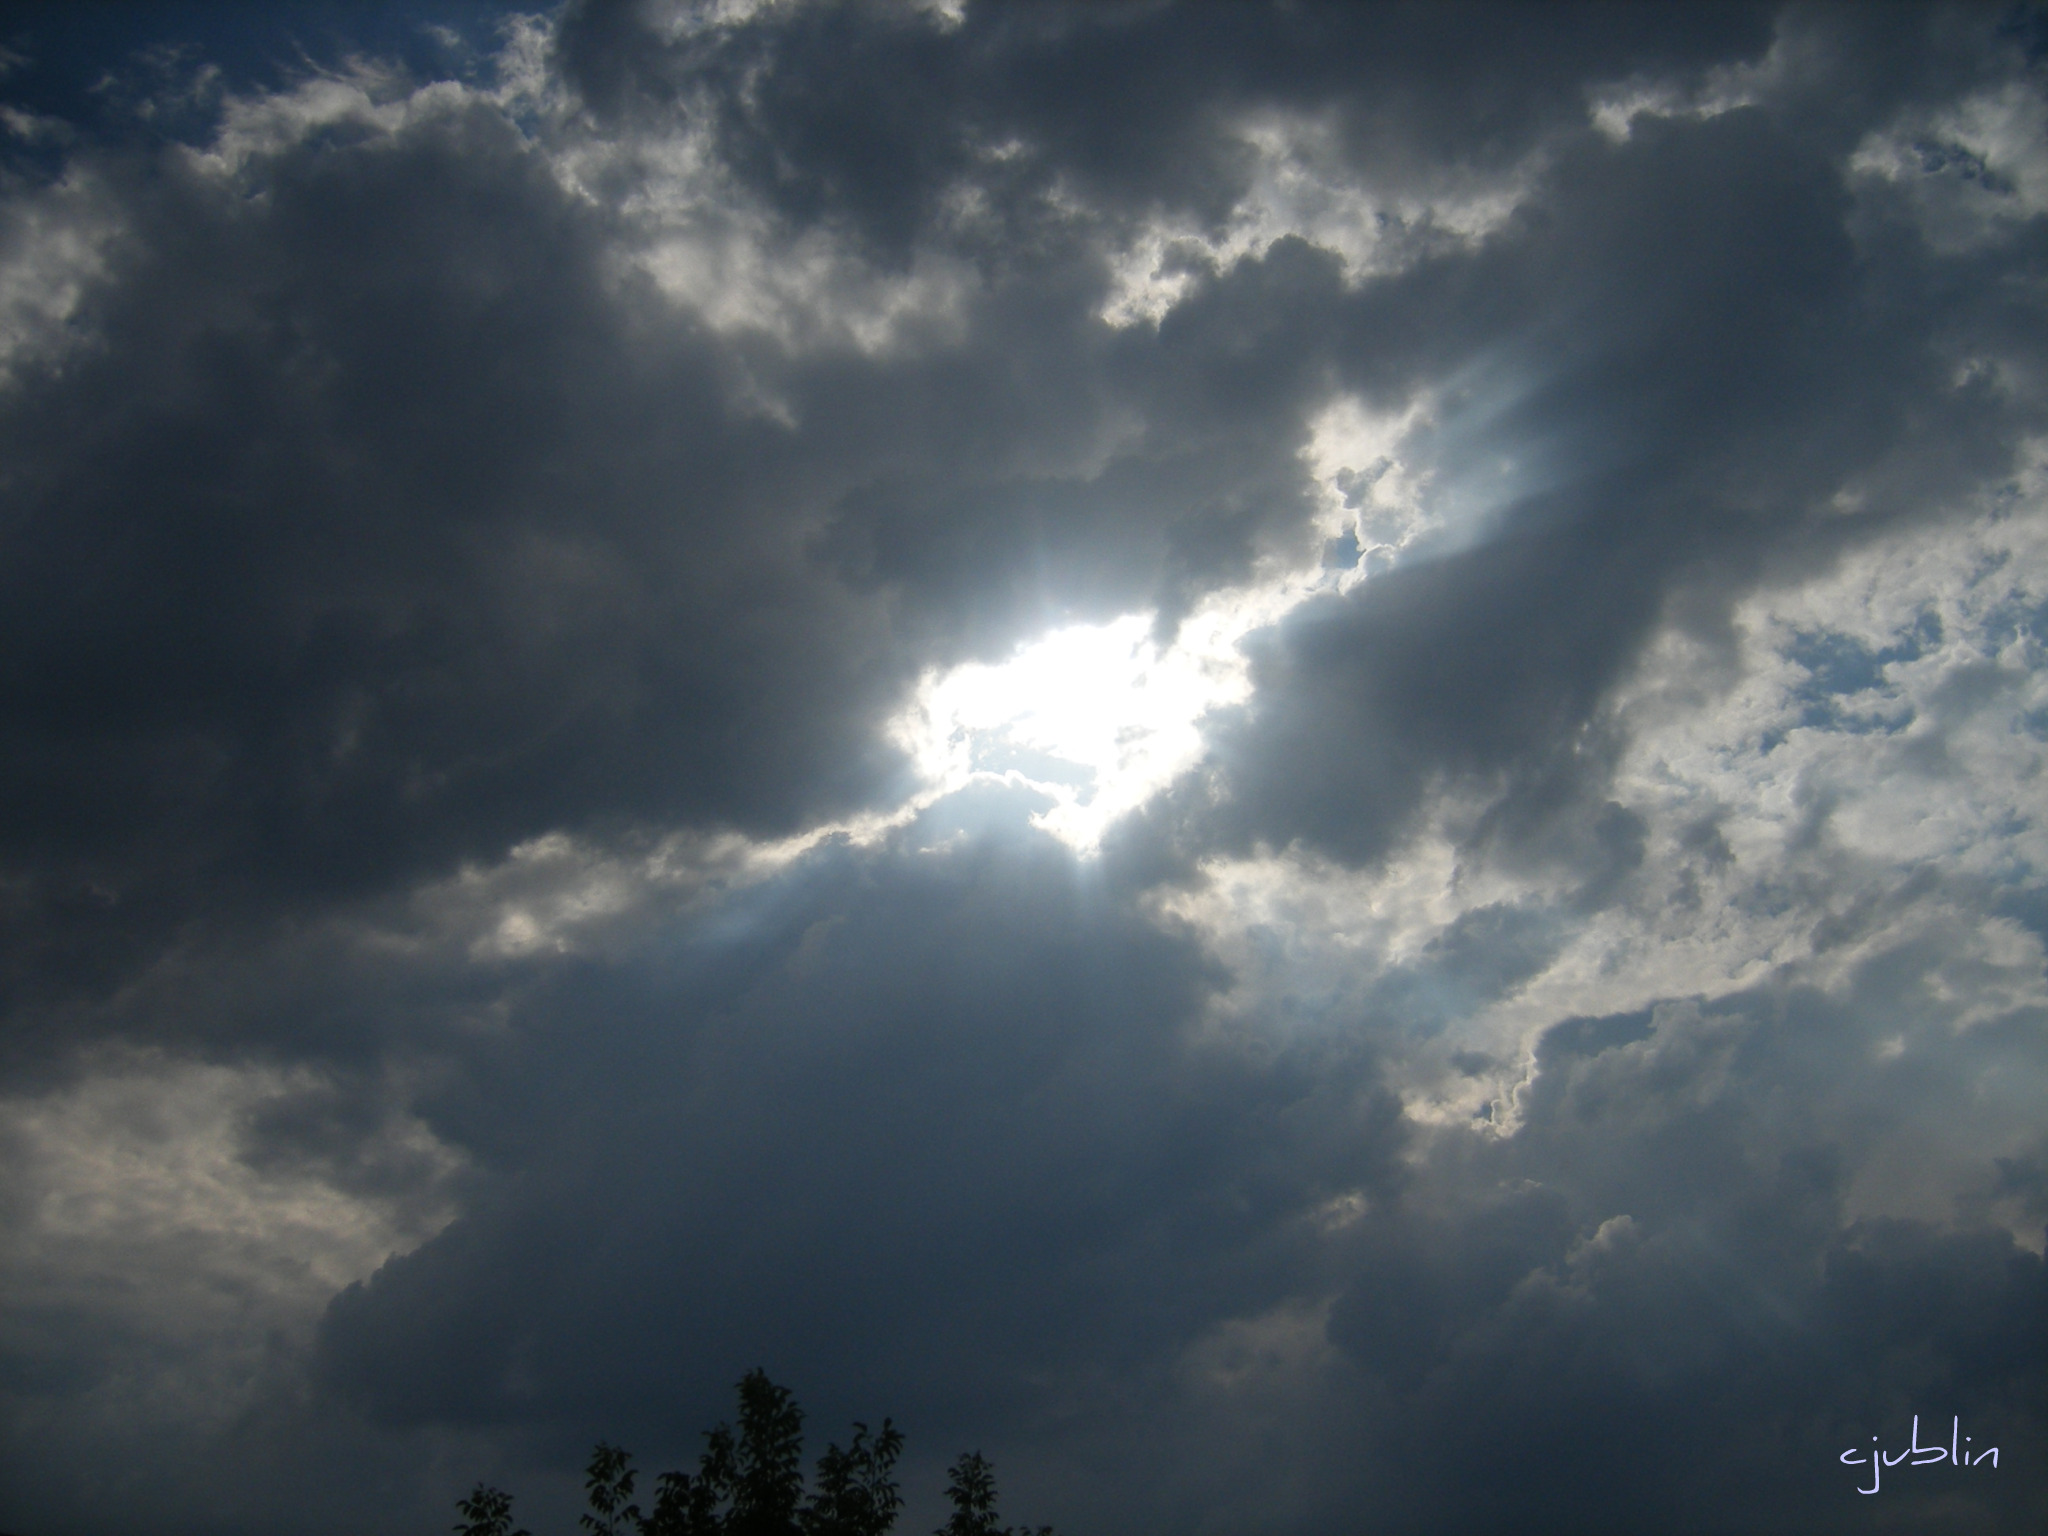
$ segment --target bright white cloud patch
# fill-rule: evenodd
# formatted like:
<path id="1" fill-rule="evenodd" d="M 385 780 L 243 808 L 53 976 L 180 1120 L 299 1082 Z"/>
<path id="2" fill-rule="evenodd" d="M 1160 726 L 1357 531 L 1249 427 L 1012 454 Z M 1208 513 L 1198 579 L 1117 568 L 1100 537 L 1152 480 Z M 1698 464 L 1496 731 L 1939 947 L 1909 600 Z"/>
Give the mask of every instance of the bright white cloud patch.
<path id="1" fill-rule="evenodd" d="M 895 732 L 936 794 L 951 793 L 981 781 L 1024 784 L 1054 800 L 1034 821 L 1076 847 L 1092 848 L 1112 819 L 1132 809 L 1194 762 L 1202 749 L 1198 720 L 1208 710 L 1245 697 L 1245 662 L 1235 643 L 1243 631 L 1227 613 L 1211 610 L 1184 626 L 1178 640 L 1162 648 L 1153 638 L 1150 614 L 1127 615 L 1108 624 L 1067 627 L 1042 636 L 998 664 L 972 663 L 927 677 Z"/>
<path id="2" fill-rule="evenodd" d="M 68 326 L 87 287 L 104 272 L 106 247 L 120 225 L 113 203 L 88 177 L 71 176 L 31 194 L 0 201 L 0 381 L 30 359 L 59 357 L 65 346 L 79 339 Z"/>
<path id="3" fill-rule="evenodd" d="M 1206 886 L 1167 898 L 1171 915 L 1201 927 L 1239 980 L 1217 1010 L 1227 1027 L 1394 1030 L 1412 1039 L 1401 1065 L 1411 1115 L 1421 1123 L 1513 1131 L 1538 1035 L 1567 1016 L 1620 1014 L 1751 987 L 1808 988 L 1855 1011 L 1867 1031 L 1865 1058 L 1842 1069 L 1926 1072 L 1929 1086 L 1886 1128 L 1850 1198 L 1854 1212 L 1948 1219 L 1973 1170 L 2020 1151 L 2036 1134 L 2044 1061 L 2009 1044 L 1989 1045 L 1972 1087 L 1938 1092 L 1936 1062 L 1969 1033 L 2048 1017 L 2048 960 L 2038 934 L 2001 909 L 2007 898 L 2040 891 L 2048 866 L 2040 787 L 2048 778 L 2048 675 L 2040 636 L 2048 611 L 2048 483 L 2038 453 L 2018 481 L 1988 496 L 1978 514 L 1874 544 L 1816 580 L 1754 597 L 1739 610 L 1737 658 L 1671 630 L 1649 652 L 1614 707 L 1631 741 L 1610 792 L 1646 829 L 1645 857 L 1612 903 L 1587 916 L 1572 912 L 1573 869 L 1500 866 L 1470 842 L 1485 801 L 1448 788 L 1418 836 L 1383 869 L 1355 872 L 1300 854 L 1211 862 Z M 1527 971 L 1490 992 L 1439 959 L 1461 927 L 1513 935 L 1530 956 Z M 2015 1235 L 2037 1248 L 2041 1234 L 2014 1210 Z"/>
<path id="4" fill-rule="evenodd" d="M 0 1144 L 7 1148 L 9 1199 L 0 1210 L 0 1286 L 9 1300 L 8 1348 L 28 1360 L 45 1351 L 86 1376 L 82 1411 L 193 1426 L 228 1422 L 266 1388 L 277 1344 L 304 1346 L 322 1309 L 337 1289 L 432 1235 L 454 1215 L 450 1185 L 461 1161 L 415 1118 L 395 1110 L 370 1127 L 344 1121 L 333 1138 L 321 1135 L 321 1113 L 340 1104 L 313 1068 L 208 1065 L 145 1052 L 104 1056 L 74 1087 L 0 1099 Z"/>
<path id="5" fill-rule="evenodd" d="M 1352 538 L 1358 565 L 1340 573 L 1340 587 L 1347 587 L 1374 570 L 1397 564 L 1401 553 L 1441 524 L 1429 493 L 1433 478 L 1427 466 L 1414 462 L 1409 441 L 1416 427 L 1429 419 L 1429 401 L 1419 398 L 1398 415 L 1374 412 L 1354 396 L 1340 395 L 1313 418 L 1304 457 L 1321 493 L 1323 506 L 1317 529 L 1328 539 Z"/>
<path id="6" fill-rule="evenodd" d="M 791 229 L 751 195 L 719 160 L 708 130 L 685 124 L 669 136 L 623 144 L 587 135 L 568 117 L 553 130 L 549 153 L 558 177 L 578 192 L 615 207 L 633 237 L 618 253 L 622 271 L 644 272 L 665 295 L 722 333 L 756 333 L 792 350 L 849 347 L 874 356 L 932 338 L 958 340 L 963 308 L 979 286 L 971 266 L 938 253 L 920 252 L 905 272 L 885 271 L 864 259 L 842 233 L 825 228 Z"/>
<path id="7" fill-rule="evenodd" d="M 1978 93 L 1943 111 L 1910 113 L 1884 130 L 1867 135 L 1849 163 L 1856 176 L 1889 186 L 1904 195 L 1925 238 L 1935 250 L 1953 255 L 2008 237 L 2021 225 L 2048 212 L 2048 99 L 2028 83 L 2013 80 L 1994 91 Z"/>
<path id="8" fill-rule="evenodd" d="M 1398 270 L 1431 248 L 1478 243 L 1508 221 L 1538 167 L 1532 164 L 1501 177 L 1439 171 L 1419 180 L 1367 178 L 1349 163 L 1335 121 L 1269 112 L 1241 123 L 1236 133 L 1254 168 L 1247 188 L 1221 227 L 1205 227 L 1183 217 L 1148 218 L 1111 258 L 1112 286 L 1100 313 L 1112 325 L 1156 324 L 1180 302 L 1201 270 L 1224 270 L 1241 259 L 1261 256 L 1283 237 L 1295 236 L 1341 257 L 1346 281 L 1354 285 Z"/>

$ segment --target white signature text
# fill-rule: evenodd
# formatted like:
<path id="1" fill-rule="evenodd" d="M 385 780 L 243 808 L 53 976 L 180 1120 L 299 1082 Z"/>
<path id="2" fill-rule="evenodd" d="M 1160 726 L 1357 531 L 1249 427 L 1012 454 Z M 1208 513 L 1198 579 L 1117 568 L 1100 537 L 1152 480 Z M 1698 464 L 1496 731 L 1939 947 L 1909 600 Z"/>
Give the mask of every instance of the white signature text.
<path id="1" fill-rule="evenodd" d="M 1870 1467 L 1871 1486 L 1856 1488 L 1859 1494 L 1871 1495 L 1880 1492 L 1882 1470 L 1900 1465 L 1923 1466 L 1944 1463 L 1963 1468 L 1974 1468 L 1987 1464 L 1992 1470 L 1998 1467 L 1999 1449 L 1995 1446 L 1973 1450 L 1971 1438 L 1960 1435 L 1960 1417 L 1952 1419 L 1951 1442 L 1947 1447 L 1937 1444 L 1922 1445 L 1919 1440 L 1919 1419 L 1914 1415 L 1909 1446 L 1895 1455 L 1881 1452 L 1877 1437 L 1873 1435 L 1868 1455 L 1853 1447 L 1843 1452 L 1840 1459 L 1843 1464 Z"/>

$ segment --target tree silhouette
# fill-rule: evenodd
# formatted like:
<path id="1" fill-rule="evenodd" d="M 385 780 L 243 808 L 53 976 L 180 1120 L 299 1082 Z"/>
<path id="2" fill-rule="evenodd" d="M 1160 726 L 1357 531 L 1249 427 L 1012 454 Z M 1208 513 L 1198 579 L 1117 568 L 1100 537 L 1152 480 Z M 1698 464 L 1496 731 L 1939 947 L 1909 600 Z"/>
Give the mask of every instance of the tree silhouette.
<path id="1" fill-rule="evenodd" d="M 934 1536 L 1001 1536 L 996 1509 L 996 1493 L 992 1465 L 977 1451 L 963 1454 L 950 1470 L 947 1496 L 953 1507 L 953 1515 Z"/>
<path id="2" fill-rule="evenodd" d="M 718 1511 L 722 1486 L 714 1480 L 673 1471 L 662 1474 L 657 1481 L 657 1495 L 653 1508 L 642 1524 L 642 1536 L 713 1536 L 722 1529 Z"/>
<path id="3" fill-rule="evenodd" d="M 726 1527 L 727 1506 L 736 1480 L 736 1454 L 730 1427 L 722 1423 L 706 1433 L 707 1449 L 700 1454 L 699 1471 L 695 1476 L 678 1471 L 663 1473 L 657 1481 L 657 1497 L 651 1512 L 642 1524 L 643 1536 L 721 1536 Z"/>
<path id="4" fill-rule="evenodd" d="M 645 1529 L 638 1507 L 629 1503 L 636 1477 L 629 1454 L 623 1449 L 600 1442 L 594 1449 L 586 1475 L 586 1488 L 591 1511 L 581 1517 L 580 1526 L 592 1536 L 618 1536 L 622 1523 L 628 1532 Z"/>
<path id="5" fill-rule="evenodd" d="M 469 1497 L 457 1500 L 457 1509 L 464 1519 L 453 1528 L 456 1536 L 531 1536 L 523 1528 L 514 1533 L 511 1528 L 511 1498 L 509 1494 L 479 1482 Z"/>
<path id="6" fill-rule="evenodd" d="M 833 1442 L 817 1462 L 815 1494 L 798 1517 L 805 1536 L 883 1536 L 892 1526 L 903 1499 L 891 1472 L 903 1446 L 903 1437 L 885 1417 L 881 1432 L 870 1441 L 867 1424 L 856 1421 L 853 1440 L 845 1451 Z"/>
<path id="7" fill-rule="evenodd" d="M 997 1509 L 997 1495 L 992 1464 L 977 1451 L 963 1454 L 950 1470 L 947 1496 L 954 1509 L 947 1523 L 934 1532 L 932 1536 L 1054 1536 L 1050 1526 L 1040 1526 L 1035 1533 L 1024 1527 L 1011 1528 L 1001 1525 Z"/>
<path id="8" fill-rule="evenodd" d="M 654 1503 L 645 1513 L 631 1501 L 637 1476 L 628 1451 L 601 1441 L 593 1451 L 585 1482 L 590 1509 L 579 1522 L 587 1536 L 888 1536 L 904 1500 L 893 1473 L 905 1439 L 886 1417 L 878 1435 L 858 1420 L 847 1448 L 831 1443 L 816 1464 L 815 1487 L 805 1502 L 802 1466 L 802 1411 L 791 1394 L 757 1367 L 738 1382 L 738 1428 L 722 1423 L 706 1432 L 697 1472 L 666 1471 L 656 1481 Z M 997 1522 L 993 1468 L 977 1451 L 962 1456 L 951 1471 L 952 1520 L 934 1536 L 1034 1536 L 1029 1530 L 1003 1528 Z M 456 1501 L 464 1522 L 454 1528 L 456 1536 L 531 1536 L 525 1530 L 511 1531 L 510 1495 L 479 1483 L 469 1497 Z M 1039 1527 L 1035 1536 L 1054 1536 L 1050 1527 Z"/>
<path id="9" fill-rule="evenodd" d="M 732 1459 L 734 1472 L 731 1502 L 723 1527 L 725 1536 L 799 1536 L 796 1517 L 803 1491 L 802 1454 L 802 1412 L 788 1390 L 772 1383 L 758 1367 L 740 1381 L 739 1435 Z"/>
<path id="10" fill-rule="evenodd" d="M 657 1479 L 657 1496 L 651 1512 L 638 1523 L 643 1536 L 799 1536 L 798 1506 L 802 1496 L 801 1443 L 802 1412 L 787 1389 L 775 1385 L 758 1367 L 739 1382 L 739 1431 L 724 1423 L 707 1432 L 696 1475 L 670 1471 Z"/>

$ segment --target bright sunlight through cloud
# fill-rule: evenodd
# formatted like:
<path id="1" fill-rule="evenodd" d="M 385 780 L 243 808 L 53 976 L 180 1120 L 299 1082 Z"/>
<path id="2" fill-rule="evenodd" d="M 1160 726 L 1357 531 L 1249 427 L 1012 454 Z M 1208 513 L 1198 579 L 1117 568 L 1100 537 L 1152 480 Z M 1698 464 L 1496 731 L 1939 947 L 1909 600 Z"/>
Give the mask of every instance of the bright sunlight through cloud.
<path id="1" fill-rule="evenodd" d="M 1337 397 L 1317 418 L 1302 457 L 1325 502 L 1314 526 L 1326 549 L 1307 565 L 1272 561 L 1247 585 L 1218 592 L 1183 620 L 1169 644 L 1157 642 L 1154 612 L 1129 613 L 1107 623 L 1069 626 L 1035 637 L 1001 663 L 971 663 L 925 676 L 909 708 L 894 722 L 893 738 L 910 753 L 928 787 L 913 804 L 922 806 L 977 783 L 1029 788 L 1054 802 L 1032 822 L 1082 852 L 1093 852 L 1111 822 L 1135 808 L 1199 760 L 1203 716 L 1247 699 L 1251 687 L 1241 641 L 1317 592 L 1343 591 L 1366 578 L 1366 554 L 1390 564 L 1437 521 L 1427 506 L 1427 474 L 1402 460 L 1406 437 L 1430 416 L 1422 399 L 1391 416 L 1368 411 L 1355 398 Z"/>
<path id="2" fill-rule="evenodd" d="M 972 663 L 927 676 L 896 731 L 926 779 L 943 795 L 979 782 L 1029 786 L 1056 802 L 1033 822 L 1076 847 L 1093 849 L 1111 820 L 1133 808 L 1195 761 L 1200 751 L 1199 720 L 1207 710 L 1243 699 L 1247 690 L 1244 659 L 1235 644 L 1247 626 L 1213 610 L 1187 622 L 1174 643 L 1161 649 L 1152 638 L 1152 615 L 1131 613 L 1106 624 L 1069 626 L 1039 637 L 999 664 Z"/>

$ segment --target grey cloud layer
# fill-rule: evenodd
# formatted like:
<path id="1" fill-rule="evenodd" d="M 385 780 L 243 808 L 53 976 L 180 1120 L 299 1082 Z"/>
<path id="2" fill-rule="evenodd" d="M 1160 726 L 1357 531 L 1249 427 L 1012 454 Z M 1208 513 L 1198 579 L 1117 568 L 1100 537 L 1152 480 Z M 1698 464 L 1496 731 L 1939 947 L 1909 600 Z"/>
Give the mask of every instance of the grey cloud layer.
<path id="1" fill-rule="evenodd" d="M 1997 1476 L 1900 1487 L 1878 1517 L 1967 1532 L 2019 1528 L 2048 1510 L 2043 1143 L 2025 1108 L 2045 1080 L 2040 856 L 2026 804 L 2041 747 L 2042 350 L 2039 18 L 1981 8 L 1214 6 L 704 9 L 588 2 L 505 34 L 497 81 L 434 87 L 362 66 L 220 97 L 188 147 L 101 126 L 69 150 L 67 179 L 9 160 L 0 464 L 1 1123 L 22 1171 L 0 1213 L 0 1260 L 29 1299 L 0 1330 L 0 1526 L 56 1532 L 414 1529 L 487 1474 L 566 1523 L 577 1455 L 600 1434 L 673 1465 L 756 1362 L 799 1391 L 822 1434 L 887 1411 L 910 1428 L 919 1478 L 967 1443 L 995 1454 L 1016 1510 L 1081 1531 L 1862 1530 L 1873 1512 L 1836 1454 L 1921 1412 L 2003 1437 Z M 960 796 L 885 834 L 772 851 L 768 842 L 904 803 L 912 769 L 884 727 L 923 674 L 1069 622 L 1153 610 L 1162 639 L 1206 598 L 1324 544 L 1332 495 L 1307 452 L 1337 401 L 1390 416 L 1431 520 L 1410 543 L 1249 636 L 1251 697 L 1209 719 L 1206 757 L 1084 859 L 1023 824 L 1021 791 Z M 1169 279 L 1154 321 L 1115 312 L 1132 276 Z M 1362 258 L 1316 232 L 1369 194 Z M 1868 600 L 1822 586 L 1869 557 Z M 1381 465 L 1342 465 L 1354 510 Z"/>
<path id="2" fill-rule="evenodd" d="M 1838 174 L 1816 146 L 1758 113 L 1731 113 L 1703 125 L 1642 125 L 1622 149 L 1589 138 L 1555 168 L 1539 211 L 1471 257 L 1451 258 L 1362 294 L 1348 356 L 1371 360 L 1386 315 L 1442 315 L 1424 373 L 1455 369 L 1477 352 L 1508 384 L 1477 431 L 1462 432 L 1454 405 L 1442 428 L 1454 447 L 1534 461 L 1537 487 L 1500 510 L 1487 542 L 1303 607 L 1258 652 L 1259 696 L 1221 753 L 1248 831 L 1281 842 L 1305 836 L 1353 859 L 1383 852 L 1431 773 L 1503 775 L 1528 799 L 1554 794 L 1574 752 L 1597 780 L 1599 756 L 1583 734 L 1650 627 L 1667 618 L 1710 636 L 1726 623 L 1726 603 L 1756 581 L 1798 573 L 1891 520 L 1924 515 L 2014 471 L 2018 439 L 2037 427 L 2033 400 L 1950 382 L 1977 346 L 1990 346 L 2033 374 L 2038 327 L 2008 328 L 2002 297 L 1965 283 L 1947 304 L 1901 307 L 1885 290 L 1927 291 L 1926 259 L 1881 228 L 1860 248 L 1846 222 Z M 1834 499 L 1853 487 L 1853 512 Z"/>

